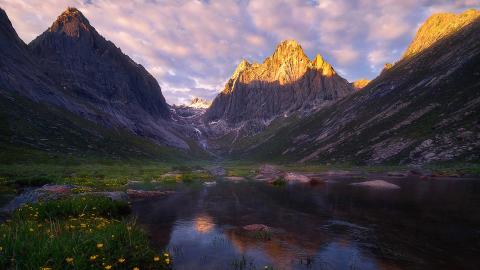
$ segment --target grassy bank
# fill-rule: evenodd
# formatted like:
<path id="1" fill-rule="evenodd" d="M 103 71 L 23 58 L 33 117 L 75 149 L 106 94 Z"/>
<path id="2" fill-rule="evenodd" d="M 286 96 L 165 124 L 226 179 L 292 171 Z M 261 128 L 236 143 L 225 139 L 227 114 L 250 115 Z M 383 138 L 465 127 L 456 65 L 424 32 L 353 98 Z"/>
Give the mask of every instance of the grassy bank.
<path id="1" fill-rule="evenodd" d="M 134 162 L 96 163 L 60 165 L 51 163 L 43 164 L 6 164 L 0 165 L 0 185 L 31 186 L 38 186 L 50 183 L 63 184 L 71 184 L 88 187 L 94 187 L 98 189 L 113 190 L 122 188 L 129 180 L 146 182 L 155 181 L 175 182 L 180 181 L 187 182 L 197 180 L 207 180 L 213 177 L 205 170 L 201 170 L 202 166 L 196 164 L 188 165 L 183 165 L 163 163 L 147 162 Z M 165 175 L 170 172 L 176 172 L 171 174 Z"/>
<path id="2" fill-rule="evenodd" d="M 13 213 L 12 218 L 0 225 L 0 269 L 149 269 L 169 269 L 172 259 L 166 252 L 157 252 L 149 247 L 149 242 L 145 233 L 136 225 L 135 221 L 127 218 L 129 207 L 126 202 L 118 202 L 102 197 L 84 196 L 37 203 L 33 205 L 26 205 Z"/>

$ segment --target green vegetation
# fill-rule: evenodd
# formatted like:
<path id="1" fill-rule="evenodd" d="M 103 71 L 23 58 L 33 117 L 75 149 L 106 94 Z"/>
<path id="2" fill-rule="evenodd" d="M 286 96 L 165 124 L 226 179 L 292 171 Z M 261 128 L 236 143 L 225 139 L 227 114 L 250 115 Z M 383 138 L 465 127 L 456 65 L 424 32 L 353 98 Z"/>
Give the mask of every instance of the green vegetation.
<path id="1" fill-rule="evenodd" d="M 5 269 L 132 269 L 139 266 L 143 269 L 169 269 L 172 260 L 168 253 L 158 254 L 150 248 L 147 236 L 131 219 L 116 220 L 127 213 L 128 205 L 124 202 L 115 202 L 105 198 L 86 196 L 39 203 L 32 205 L 27 205 L 15 211 L 11 219 L 0 225 L 0 268 Z"/>
<path id="2" fill-rule="evenodd" d="M 102 190 L 113 190 L 122 189 L 129 180 L 134 180 L 144 182 L 149 182 L 153 181 L 162 182 L 191 182 L 195 180 L 208 180 L 213 177 L 205 170 L 198 170 L 198 166 L 187 167 L 156 162 L 126 162 L 116 161 L 118 162 L 89 164 L 68 164 L 64 165 L 47 163 L 48 164 L 4 164 L 0 165 L 0 184 L 6 185 L 23 186 L 37 186 L 49 183 L 64 184 L 72 184 L 85 187 L 90 187 Z M 173 171 L 177 172 L 175 174 L 165 175 L 167 173 Z"/>

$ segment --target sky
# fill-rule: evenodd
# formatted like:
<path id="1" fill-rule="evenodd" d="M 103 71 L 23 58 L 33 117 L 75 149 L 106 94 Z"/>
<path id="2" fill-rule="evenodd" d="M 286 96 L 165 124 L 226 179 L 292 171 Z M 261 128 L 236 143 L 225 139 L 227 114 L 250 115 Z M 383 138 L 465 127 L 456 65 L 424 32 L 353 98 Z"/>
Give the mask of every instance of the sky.
<path id="1" fill-rule="evenodd" d="M 250 62 L 260 62 L 273 53 L 277 44 L 286 39 L 296 39 L 311 59 L 319 52 L 346 80 L 352 81 L 363 78 L 372 79 L 378 75 L 384 64 L 399 60 L 418 28 L 430 15 L 440 12 L 461 12 L 470 8 L 480 8 L 480 0 L 261 0 L 60 0 L 0 0 L 0 7 L 6 11 L 20 37 L 27 43 L 46 30 L 67 7 L 76 7 L 85 15 L 101 35 L 113 42 L 135 61 L 143 65 L 158 81 L 169 104 L 179 104 L 186 103 L 195 96 L 211 100 L 220 92 L 240 61 L 244 58 Z"/>

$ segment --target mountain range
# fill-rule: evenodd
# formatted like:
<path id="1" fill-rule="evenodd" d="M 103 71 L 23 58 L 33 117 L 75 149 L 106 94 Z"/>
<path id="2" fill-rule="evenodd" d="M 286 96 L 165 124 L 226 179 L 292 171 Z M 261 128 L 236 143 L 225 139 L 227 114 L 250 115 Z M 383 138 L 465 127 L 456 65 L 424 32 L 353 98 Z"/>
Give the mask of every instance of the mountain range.
<path id="1" fill-rule="evenodd" d="M 47 30 L 27 45 L 19 38 L 5 12 L 0 8 L 0 146 L 3 160 L 12 160 L 8 153 L 26 153 L 20 159 L 36 154 L 51 156 L 106 156 L 115 158 L 184 159 L 201 159 L 226 158 L 310 162 L 335 162 L 415 164 L 449 161 L 479 161 L 480 157 L 480 36 L 480 11 L 468 10 L 461 14 L 436 14 L 427 20 L 399 61 L 389 66 L 375 79 L 349 83 L 319 54 L 311 61 L 296 40 L 282 41 L 270 56 L 261 63 L 240 62 L 225 87 L 211 103 L 196 98 L 190 106 L 171 106 L 167 104 L 158 83 L 144 67 L 136 63 L 111 42 L 102 37 L 79 10 L 68 7 Z"/>

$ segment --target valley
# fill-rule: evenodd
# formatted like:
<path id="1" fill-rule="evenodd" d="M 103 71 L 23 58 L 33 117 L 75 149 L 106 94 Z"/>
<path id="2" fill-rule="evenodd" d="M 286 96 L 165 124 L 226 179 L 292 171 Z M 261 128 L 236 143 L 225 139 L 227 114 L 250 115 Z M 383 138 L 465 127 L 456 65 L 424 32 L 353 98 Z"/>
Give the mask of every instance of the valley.
<path id="1" fill-rule="evenodd" d="M 285 38 L 261 56 L 262 62 L 241 59 L 230 77 L 212 100 L 196 97 L 182 105 L 168 104 L 164 94 L 172 89 L 160 84 L 153 72 L 135 61 L 95 28 L 81 9 L 69 7 L 42 33 L 27 44 L 19 37 L 7 13 L 0 6 L 0 269 L 269 269 L 362 269 L 366 270 L 429 269 L 476 269 L 480 250 L 479 214 L 480 168 L 480 11 L 473 9 L 431 15 L 422 25 L 398 61 L 387 65 L 376 77 L 349 82 L 342 68 L 335 68 L 318 51 L 310 58 L 311 44 Z"/>

